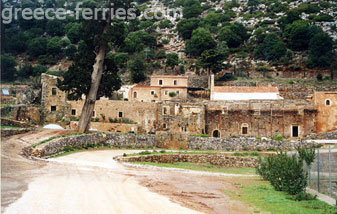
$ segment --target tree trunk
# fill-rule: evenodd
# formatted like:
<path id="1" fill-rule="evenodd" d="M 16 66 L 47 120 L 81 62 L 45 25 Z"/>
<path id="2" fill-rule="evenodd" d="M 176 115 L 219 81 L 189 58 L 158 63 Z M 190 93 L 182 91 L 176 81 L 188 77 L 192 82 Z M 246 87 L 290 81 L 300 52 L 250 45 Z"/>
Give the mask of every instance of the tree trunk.
<path id="1" fill-rule="evenodd" d="M 103 72 L 103 69 L 104 61 L 107 49 L 107 44 L 101 44 L 99 48 L 98 52 L 96 55 L 95 62 L 93 66 L 93 71 L 91 77 L 91 86 L 89 92 L 86 97 L 85 102 L 83 106 L 81 115 L 77 129 L 78 132 L 84 133 L 89 131 L 90 125 L 91 120 L 97 97 L 97 94 L 102 76 Z M 106 33 L 111 24 L 111 17 L 110 13 L 107 13 L 107 22 L 103 32 L 103 34 Z"/>
<path id="2" fill-rule="evenodd" d="M 107 47 L 105 46 L 107 45 L 101 45 L 98 53 L 96 56 L 95 63 L 93 66 L 93 72 L 91 78 L 91 85 L 90 90 L 87 96 L 86 97 L 85 102 L 83 106 L 81 116 L 79 121 L 78 130 L 76 131 L 80 132 L 85 133 L 83 132 L 88 132 L 96 100 L 98 90 L 102 75 L 103 71 L 103 65 Z"/>

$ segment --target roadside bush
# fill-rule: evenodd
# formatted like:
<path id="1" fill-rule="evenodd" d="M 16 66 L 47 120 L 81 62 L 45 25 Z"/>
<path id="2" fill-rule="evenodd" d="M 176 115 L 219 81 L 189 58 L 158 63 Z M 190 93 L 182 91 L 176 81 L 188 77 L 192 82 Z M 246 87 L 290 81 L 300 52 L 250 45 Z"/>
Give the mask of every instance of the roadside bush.
<path id="1" fill-rule="evenodd" d="M 249 155 L 254 156 L 259 156 L 259 153 L 257 152 L 253 152 Z"/>
<path id="2" fill-rule="evenodd" d="M 141 155 L 150 155 L 151 153 L 151 152 L 146 150 L 146 151 L 139 152 L 138 154 Z"/>
<path id="3" fill-rule="evenodd" d="M 273 140 L 278 141 L 283 141 L 283 137 L 279 135 L 274 135 Z"/>
<path id="4" fill-rule="evenodd" d="M 323 79 L 323 77 L 321 73 L 318 73 L 317 78 L 318 81 L 322 81 Z"/>
<path id="5" fill-rule="evenodd" d="M 64 147 L 63 151 L 66 152 L 74 151 L 74 147 L 73 149 L 72 146 L 68 146 Z"/>
<path id="6" fill-rule="evenodd" d="M 310 200 L 314 200 L 318 197 L 316 195 L 314 196 L 310 194 L 303 191 L 299 193 L 298 193 L 291 198 L 296 201 Z"/>
<path id="7" fill-rule="evenodd" d="M 263 159 L 259 157 L 259 164 L 256 168 L 257 173 L 262 176 L 265 180 L 269 181 L 274 188 L 278 191 L 283 191 L 293 195 L 297 194 L 305 190 L 307 183 L 307 173 L 303 169 L 303 160 L 295 156 L 297 155 L 287 156 L 286 153 L 280 152 L 282 153 L 278 153 L 276 157 L 272 156 L 269 156 Z"/>

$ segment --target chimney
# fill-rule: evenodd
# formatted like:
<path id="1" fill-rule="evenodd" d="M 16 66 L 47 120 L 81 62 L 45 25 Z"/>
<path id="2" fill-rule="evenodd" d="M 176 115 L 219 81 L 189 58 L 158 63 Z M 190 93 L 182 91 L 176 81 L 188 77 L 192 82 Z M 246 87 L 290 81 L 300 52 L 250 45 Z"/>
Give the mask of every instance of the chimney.
<path id="1" fill-rule="evenodd" d="M 214 92 L 214 75 L 212 74 L 210 78 L 210 100 L 214 100 L 213 99 L 212 93 Z"/>

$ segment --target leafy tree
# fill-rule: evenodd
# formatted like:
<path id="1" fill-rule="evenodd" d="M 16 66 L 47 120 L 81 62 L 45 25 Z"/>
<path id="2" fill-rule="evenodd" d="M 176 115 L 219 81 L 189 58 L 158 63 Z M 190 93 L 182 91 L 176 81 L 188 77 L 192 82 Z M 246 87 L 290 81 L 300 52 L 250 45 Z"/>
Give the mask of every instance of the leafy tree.
<path id="1" fill-rule="evenodd" d="M 63 76 L 63 80 L 58 80 L 58 87 L 62 90 L 68 92 L 68 98 L 80 99 L 84 93 L 86 96 L 78 126 L 78 132 L 88 132 L 91 118 L 97 98 L 104 96 L 110 97 L 114 90 L 117 90 L 120 86 L 120 79 L 118 75 L 118 69 L 112 56 L 106 54 L 112 50 L 119 48 L 126 36 L 126 26 L 124 22 L 112 18 L 109 10 L 105 15 L 107 17 L 98 17 L 98 19 L 84 20 L 81 21 L 82 26 L 81 39 L 75 59 L 74 63 Z M 107 2 L 95 1 L 85 2 L 84 6 L 92 9 L 111 6 L 111 0 Z M 131 1 L 125 0 L 118 0 L 113 2 L 115 7 L 120 8 L 132 8 Z"/>
<path id="2" fill-rule="evenodd" d="M 66 48 L 65 53 L 68 58 L 72 60 L 72 58 L 73 60 L 77 51 L 77 49 L 75 45 L 71 44 Z"/>
<path id="3" fill-rule="evenodd" d="M 299 51 L 307 50 L 308 48 L 309 41 L 311 36 L 311 28 L 309 24 L 305 21 L 299 20 L 300 21 L 296 21 L 291 24 L 287 25 L 285 28 L 284 35 L 287 39 L 289 46 L 292 50 Z"/>
<path id="4" fill-rule="evenodd" d="M 199 27 L 200 19 L 196 18 L 192 18 L 190 19 L 184 19 L 180 21 L 177 25 L 177 29 L 179 34 L 183 37 L 184 40 L 189 39 L 191 38 L 193 30 L 197 29 Z"/>
<path id="5" fill-rule="evenodd" d="M 46 72 L 47 70 L 48 69 L 44 66 L 39 64 L 33 67 L 33 75 L 34 77 L 38 77 L 42 75 L 41 74 Z"/>
<path id="6" fill-rule="evenodd" d="M 143 57 L 140 55 L 136 55 L 130 65 L 130 69 L 131 73 L 130 73 L 132 81 L 135 83 L 138 83 L 145 80 L 145 75 L 144 71 L 146 68 L 145 66 Z"/>
<path id="7" fill-rule="evenodd" d="M 165 50 L 159 50 L 156 54 L 155 58 L 157 59 L 161 59 L 166 58 L 166 55 Z"/>
<path id="8" fill-rule="evenodd" d="M 69 29 L 66 33 L 66 34 L 68 38 L 73 44 L 77 44 L 79 42 L 80 36 L 81 25 L 77 23 L 71 23 L 71 27 Z"/>
<path id="9" fill-rule="evenodd" d="M 30 41 L 29 40 L 28 47 L 28 52 L 30 56 L 35 57 L 46 54 L 47 42 L 48 42 L 46 38 L 40 37 L 36 38 L 35 38 Z"/>
<path id="10" fill-rule="evenodd" d="M 34 76 L 34 69 L 32 65 L 26 62 L 22 68 L 18 70 L 18 77 L 23 78 L 21 79 L 27 78 L 31 76 Z"/>
<path id="11" fill-rule="evenodd" d="M 331 60 L 334 56 L 333 51 L 333 42 L 332 38 L 326 33 L 322 32 L 315 35 L 310 39 L 309 46 L 309 55 L 311 60 L 314 65 L 320 67 L 325 68 L 329 67 Z"/>
<path id="12" fill-rule="evenodd" d="M 62 50 L 62 42 L 60 38 L 58 37 L 54 37 L 49 40 L 48 39 L 47 46 L 47 54 L 51 55 L 52 56 L 59 56 L 61 54 Z"/>
<path id="13" fill-rule="evenodd" d="M 25 33 L 15 30 L 17 29 L 12 28 L 7 30 L 6 29 L 5 38 L 5 43 L 2 43 L 2 46 L 5 46 L 5 51 L 8 53 L 19 54 L 25 52 L 27 48 L 27 42 L 28 38 L 25 34 Z"/>
<path id="14" fill-rule="evenodd" d="M 199 60 L 200 66 L 207 70 L 209 76 L 211 72 L 215 74 L 222 70 L 224 60 L 228 57 L 228 53 L 222 50 L 218 49 L 211 49 L 203 52 Z"/>
<path id="15" fill-rule="evenodd" d="M 201 14 L 203 10 L 199 1 L 197 0 L 186 0 L 184 4 L 183 13 L 183 17 L 186 18 L 193 18 L 197 17 Z"/>
<path id="16" fill-rule="evenodd" d="M 287 50 L 285 45 L 283 41 L 274 33 L 271 33 L 266 35 L 262 43 L 257 46 L 256 51 L 256 55 L 260 56 L 264 59 L 269 61 L 270 60 L 278 60 L 283 56 L 285 55 Z"/>
<path id="17" fill-rule="evenodd" d="M 169 53 L 167 54 L 166 55 L 166 65 L 172 68 L 173 70 L 179 63 L 179 58 L 178 54 L 174 53 Z"/>
<path id="18" fill-rule="evenodd" d="M 205 50 L 212 49 L 216 47 L 216 43 L 209 31 L 203 28 L 199 28 L 193 31 L 191 39 L 187 41 L 185 52 L 193 56 L 200 56 Z"/>
<path id="19" fill-rule="evenodd" d="M 63 21 L 56 19 L 52 20 L 49 20 L 46 25 L 46 31 L 49 35 L 54 36 L 63 36 L 64 34 L 64 25 Z"/>
<path id="20" fill-rule="evenodd" d="M 172 21 L 167 20 L 164 20 L 160 21 L 159 25 L 158 25 L 160 29 L 171 28 L 174 26 L 171 22 Z"/>
<path id="21" fill-rule="evenodd" d="M 224 41 L 227 43 L 228 47 L 233 48 L 239 47 L 245 41 L 249 38 L 248 30 L 240 23 L 235 22 L 235 23 L 229 26 L 226 26 L 221 29 L 218 35 L 219 42 L 220 41 Z"/>
<path id="22" fill-rule="evenodd" d="M 7 54 L 2 54 L 1 57 L 1 79 L 7 81 L 14 81 L 15 79 L 16 69 L 15 67 L 17 64 L 14 57 L 11 56 Z"/>
<path id="23" fill-rule="evenodd" d="M 122 52 L 120 53 L 116 53 L 114 56 L 114 60 L 116 65 L 122 68 L 124 68 L 129 59 L 129 57 L 128 53 L 124 53 Z"/>
<path id="24" fill-rule="evenodd" d="M 139 52 L 143 50 L 146 46 L 150 47 L 154 47 L 156 44 L 156 38 L 148 33 L 143 31 L 135 31 L 137 32 L 130 33 L 127 37 L 124 42 L 125 44 L 125 48 L 124 46 L 125 51 L 129 52 L 130 53 Z"/>
<path id="25" fill-rule="evenodd" d="M 300 15 L 300 13 L 296 11 L 292 11 L 292 10 L 288 12 L 286 16 L 281 17 L 278 22 L 279 25 L 282 30 L 287 26 L 285 25 L 291 24 L 295 21 L 301 20 Z"/>

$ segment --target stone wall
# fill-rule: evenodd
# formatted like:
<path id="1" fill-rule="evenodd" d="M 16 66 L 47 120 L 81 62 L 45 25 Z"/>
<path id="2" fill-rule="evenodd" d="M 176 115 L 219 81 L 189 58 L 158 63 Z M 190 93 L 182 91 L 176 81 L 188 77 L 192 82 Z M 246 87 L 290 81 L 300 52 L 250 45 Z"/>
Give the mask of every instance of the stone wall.
<path id="1" fill-rule="evenodd" d="M 7 137 L 9 136 L 21 134 L 31 131 L 31 129 L 1 129 L 1 137 Z"/>
<path id="2" fill-rule="evenodd" d="M 95 133 L 97 134 L 83 135 L 73 136 L 55 139 L 45 144 L 40 145 L 36 148 L 28 147 L 24 148 L 23 154 L 27 156 L 46 157 L 55 155 L 63 151 L 64 148 L 68 146 L 75 147 L 82 147 L 89 144 L 101 145 L 115 147 L 138 148 L 151 148 L 155 146 L 155 136 L 151 135 L 139 135 L 127 134 L 111 133 L 107 134 Z"/>
<path id="3" fill-rule="evenodd" d="M 32 127 L 29 124 L 19 121 L 12 120 L 3 118 L 2 117 L 0 121 L 2 127 L 3 126 L 10 126 L 23 128 L 27 128 Z"/>
<path id="4" fill-rule="evenodd" d="M 40 123 L 41 119 L 40 108 L 40 106 L 28 105 L 17 105 L 15 106 L 11 106 L 1 107 L 0 109 L 2 117 L 6 117 L 11 118 L 15 120 L 22 121 L 38 123 Z"/>
<path id="5" fill-rule="evenodd" d="M 208 76 L 189 76 L 188 79 L 188 87 L 191 88 L 208 88 Z"/>
<path id="6" fill-rule="evenodd" d="M 114 159 L 121 162 L 143 162 L 166 163 L 182 162 L 203 163 L 209 163 L 213 165 L 217 165 L 227 167 L 255 167 L 258 163 L 258 157 L 245 157 L 231 156 L 223 154 L 196 154 L 198 155 L 192 154 L 168 154 L 166 155 L 150 155 L 142 156 L 120 157 L 115 157 Z"/>

